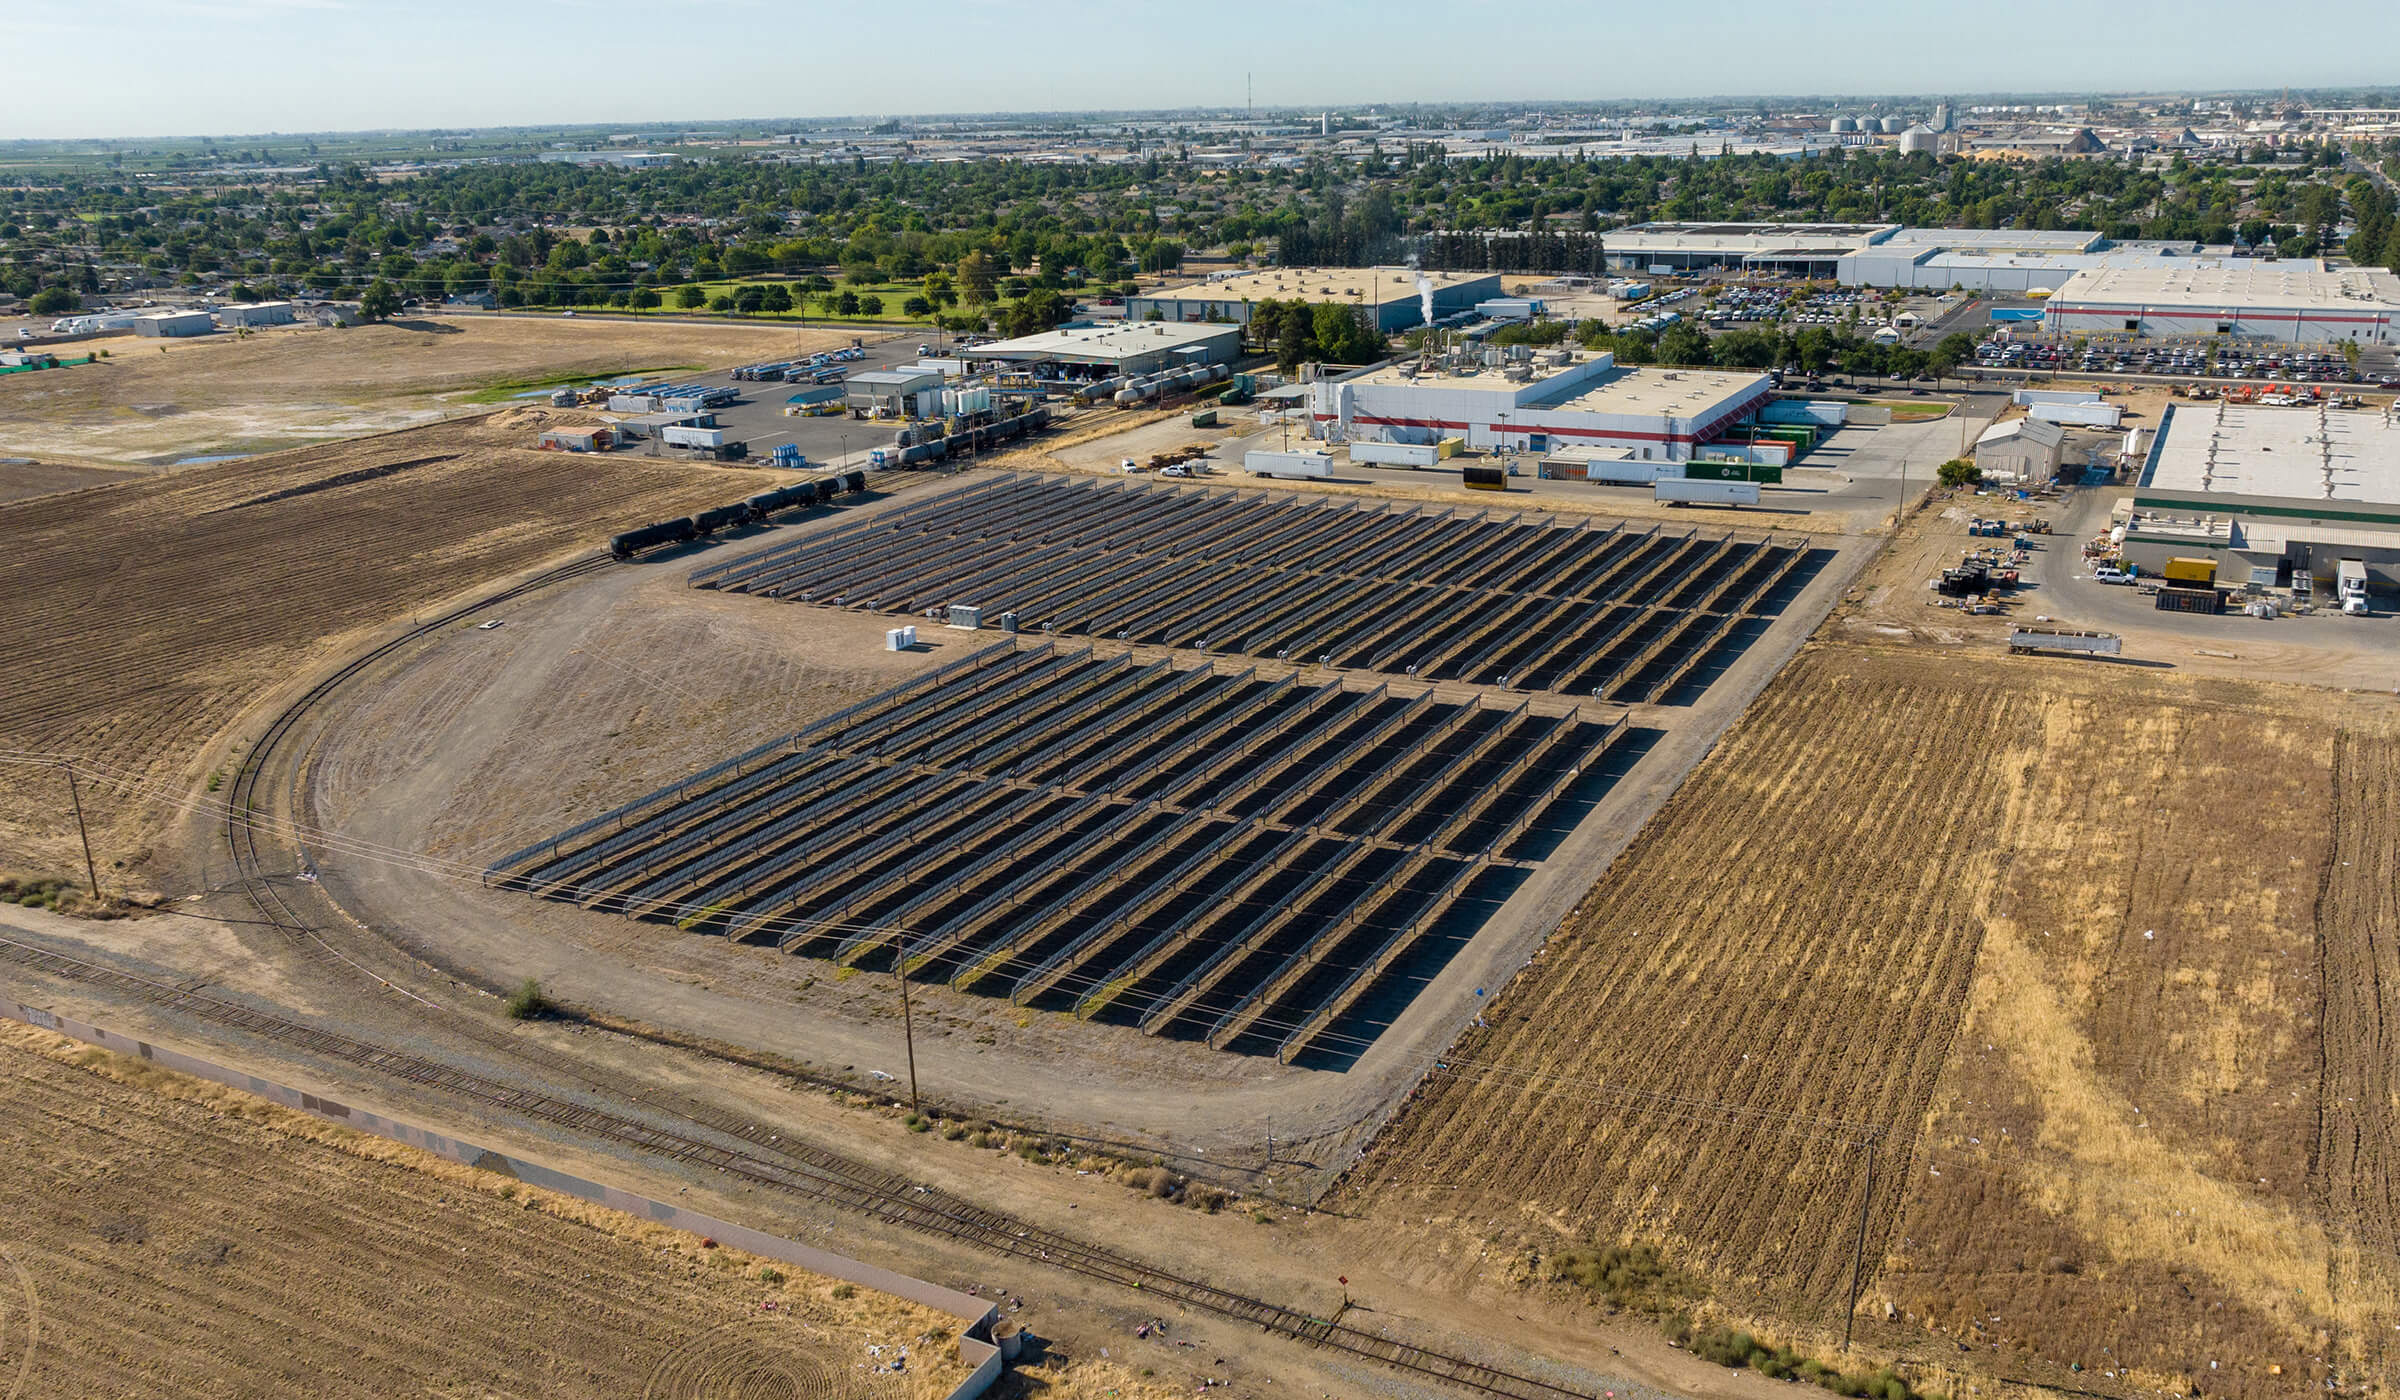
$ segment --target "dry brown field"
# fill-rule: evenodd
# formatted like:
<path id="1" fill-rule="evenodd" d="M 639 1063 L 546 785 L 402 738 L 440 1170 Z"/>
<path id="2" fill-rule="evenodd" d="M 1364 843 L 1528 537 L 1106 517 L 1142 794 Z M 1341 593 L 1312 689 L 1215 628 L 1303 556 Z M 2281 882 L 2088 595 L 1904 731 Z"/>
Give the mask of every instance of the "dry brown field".
<path id="1" fill-rule="evenodd" d="M 1861 1336 L 1905 1356 L 1978 1375 L 2266 1400 L 2333 1380 L 2388 1394 L 2400 1313 L 2394 1026 L 2400 1011 L 2400 753 L 2388 703 L 2334 692 L 1926 649 L 1815 644 L 1769 689 L 1428 1081 L 1343 1187 L 1348 1206 L 1392 1223 L 1393 1257 L 1416 1266 L 1594 1241 L 1652 1240 L 1709 1280 L 1719 1305 L 1806 1345 L 1837 1338 L 1871 1154 Z"/>
<path id="2" fill-rule="evenodd" d="M 937 1400 L 964 1378 L 953 1317 L 815 1275 L 708 1245 L 699 1238 L 327 1124 L 220 1087 L 12 1024 L 0 1032 L 0 1216 L 11 1224 L 0 1250 L 0 1372 L 18 1396 L 579 1396 L 687 1400 L 730 1395 L 793 1395 L 819 1400 Z M 909 1359 L 898 1373 L 878 1365 L 904 1347 Z"/>
<path id="3" fill-rule="evenodd" d="M 242 336 L 224 334 L 165 343 L 127 336 L 93 343 L 111 355 L 95 365 L 0 377 L 0 453 L 87 464 L 158 465 L 199 457 L 262 452 L 422 424 L 468 407 L 452 397 L 500 383 L 631 373 L 671 367 L 720 368 L 848 342 L 848 333 L 761 326 L 707 326 L 500 317 L 404 318 L 390 323 L 344 329 L 279 328 Z"/>
<path id="4" fill-rule="evenodd" d="M 0 749 L 52 752 L 200 794 L 199 751 L 270 687 L 339 652 L 366 630 L 637 524 L 723 503 L 758 489 L 762 474 L 634 457 L 532 452 L 534 409 L 47 497 L 15 506 L 0 530 L 0 599 L 5 599 L 11 676 L 0 692 Z M 0 865 L 62 854 L 73 833 L 53 783 L 13 780 L 0 786 Z M 135 858 L 166 810 L 153 803 L 116 802 L 100 808 L 102 860 Z"/>

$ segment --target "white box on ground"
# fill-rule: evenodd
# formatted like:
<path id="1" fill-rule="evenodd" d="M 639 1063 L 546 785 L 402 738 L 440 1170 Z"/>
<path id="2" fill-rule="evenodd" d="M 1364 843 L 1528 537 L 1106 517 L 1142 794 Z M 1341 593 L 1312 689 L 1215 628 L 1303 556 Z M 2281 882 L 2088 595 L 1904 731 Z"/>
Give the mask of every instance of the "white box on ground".
<path id="1" fill-rule="evenodd" d="M 898 652 L 912 650 L 917 644 L 916 629 L 913 625 L 887 630 L 887 651 Z"/>

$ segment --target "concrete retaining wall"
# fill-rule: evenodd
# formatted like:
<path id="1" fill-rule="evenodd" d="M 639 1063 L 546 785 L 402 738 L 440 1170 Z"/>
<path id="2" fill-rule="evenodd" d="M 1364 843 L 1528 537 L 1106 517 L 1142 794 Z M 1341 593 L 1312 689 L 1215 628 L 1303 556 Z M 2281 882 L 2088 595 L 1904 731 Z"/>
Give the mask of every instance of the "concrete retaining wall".
<path id="1" fill-rule="evenodd" d="M 586 1179 L 217 1065 L 212 1062 L 7 999 L 0 999 L 0 1015 L 247 1093 L 330 1122 L 414 1147 L 442 1158 L 711 1238 L 728 1246 L 911 1301 L 956 1318 L 960 1324 L 959 1355 L 973 1369 L 947 1400 L 976 1400 L 1000 1374 L 1004 1363 L 998 1348 L 987 1338 L 998 1309 L 983 1299 L 707 1215 Z"/>

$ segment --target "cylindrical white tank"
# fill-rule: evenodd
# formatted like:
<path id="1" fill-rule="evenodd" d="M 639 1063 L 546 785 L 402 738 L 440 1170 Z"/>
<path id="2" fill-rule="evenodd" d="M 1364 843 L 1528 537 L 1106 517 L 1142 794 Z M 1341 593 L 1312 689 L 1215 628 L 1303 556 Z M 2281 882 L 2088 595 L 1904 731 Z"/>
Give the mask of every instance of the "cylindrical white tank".
<path id="1" fill-rule="evenodd" d="M 1887 116 L 1881 119 L 1880 128 L 1884 134 L 1894 134 L 1903 132 L 1907 124 L 1902 117 L 1895 116 Z"/>
<path id="2" fill-rule="evenodd" d="M 1902 134 L 1899 143 L 1901 153 L 1939 153 L 1939 137 L 1927 127 L 1918 126 L 1911 128 Z"/>
<path id="3" fill-rule="evenodd" d="M 1829 132 L 1836 134 L 1845 134 L 1854 132 L 1858 129 L 1856 119 L 1847 117 L 1838 117 L 1831 120 Z"/>

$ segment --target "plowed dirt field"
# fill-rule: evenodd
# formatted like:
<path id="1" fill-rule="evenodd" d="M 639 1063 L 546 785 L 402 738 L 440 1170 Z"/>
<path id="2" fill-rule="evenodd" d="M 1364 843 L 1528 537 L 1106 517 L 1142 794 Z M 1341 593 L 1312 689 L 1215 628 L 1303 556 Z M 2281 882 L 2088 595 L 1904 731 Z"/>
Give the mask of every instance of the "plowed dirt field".
<path id="1" fill-rule="evenodd" d="M 1818 644 L 1773 685 L 1415 1097 L 1343 1188 L 1350 1205 L 1410 1227 L 1386 1236 L 1413 1272 L 1498 1270 L 1501 1258 L 1588 1240 L 1654 1239 L 1711 1281 L 1721 1302 L 1818 1343 L 1839 1329 L 1868 1175 L 1861 1319 L 1876 1345 L 1979 1373 L 2232 1396 L 2284 1396 L 2324 1380 L 2387 1384 L 2400 1319 L 2394 1182 L 2400 778 L 2389 707 L 2366 697 L 1986 656 Z"/>
<path id="2" fill-rule="evenodd" d="M 0 1381 L 22 1396 L 635 1397 L 676 1400 L 732 1395 L 806 1397 L 810 1400 L 936 1400 L 963 1378 L 952 1317 L 786 1267 L 770 1281 L 760 1261 L 705 1247 L 699 1239 L 322 1124 L 251 1098 L 12 1025 L 0 1031 L 0 1214 Z"/>
<path id="3" fill-rule="evenodd" d="M 735 500 L 759 488 L 762 475 L 642 458 L 529 451 L 534 428 L 480 419 L 32 500 L 12 510 L 0 531 L 0 599 L 4 599 L 10 675 L 0 690 L 0 749 L 52 752 L 203 796 L 208 776 L 193 763 L 203 745 L 269 688 L 384 622 L 637 524 Z M 62 783 L 14 768 L 0 795 L 0 866 L 65 860 L 74 837 Z M 167 809 L 103 796 L 94 808 L 102 860 L 136 859 Z"/>

